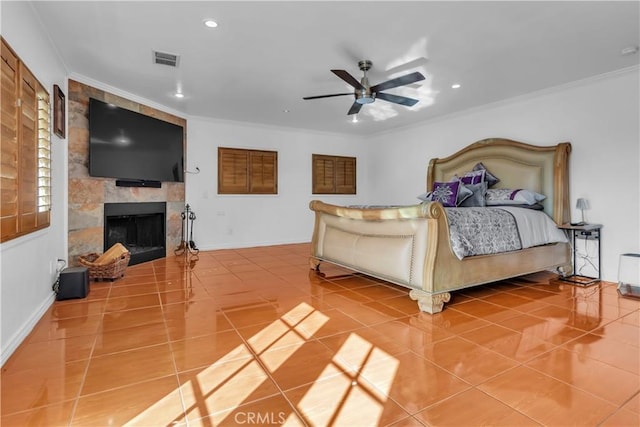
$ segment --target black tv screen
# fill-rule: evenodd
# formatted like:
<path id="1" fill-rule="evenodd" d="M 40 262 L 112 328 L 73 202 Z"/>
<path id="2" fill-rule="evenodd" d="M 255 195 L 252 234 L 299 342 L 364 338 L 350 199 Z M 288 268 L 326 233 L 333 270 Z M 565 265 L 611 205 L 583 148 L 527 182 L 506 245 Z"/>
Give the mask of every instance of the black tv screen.
<path id="1" fill-rule="evenodd" d="M 90 136 L 89 155 L 89 175 L 96 177 L 107 177 L 128 180 L 172 182 L 183 182 L 183 127 L 91 98 L 89 112 L 89 132 Z"/>

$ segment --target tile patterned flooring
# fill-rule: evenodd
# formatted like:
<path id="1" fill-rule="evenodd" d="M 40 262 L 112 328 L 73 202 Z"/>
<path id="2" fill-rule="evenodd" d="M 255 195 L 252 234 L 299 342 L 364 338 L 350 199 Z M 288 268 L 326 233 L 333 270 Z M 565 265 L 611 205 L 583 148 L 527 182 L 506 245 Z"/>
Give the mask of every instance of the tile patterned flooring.
<path id="1" fill-rule="evenodd" d="M 1 370 L 1 426 L 221 425 L 460 426 L 483 425 L 526 426 L 640 426 L 640 300 L 619 297 L 614 284 L 604 282 L 584 289 L 556 280 L 552 273 L 540 273 L 454 293 L 451 302 L 437 315 L 422 314 L 403 288 L 325 264 L 322 278 L 308 269 L 309 244 L 200 252 L 198 260 L 172 257 L 129 267 L 124 278 L 113 282 L 92 282 L 88 298 L 55 302 Z"/>

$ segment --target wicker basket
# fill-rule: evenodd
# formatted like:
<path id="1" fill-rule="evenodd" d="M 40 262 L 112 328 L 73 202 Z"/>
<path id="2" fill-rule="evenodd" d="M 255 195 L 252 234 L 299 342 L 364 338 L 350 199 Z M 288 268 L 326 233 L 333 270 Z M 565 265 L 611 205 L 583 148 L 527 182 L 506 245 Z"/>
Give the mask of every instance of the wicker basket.
<path id="1" fill-rule="evenodd" d="M 94 261 L 101 255 L 94 253 L 79 256 L 79 263 L 88 268 L 90 280 L 106 279 L 113 280 L 124 276 L 124 273 L 130 261 L 130 252 L 124 253 L 118 258 L 108 264 L 102 265 L 95 264 Z"/>

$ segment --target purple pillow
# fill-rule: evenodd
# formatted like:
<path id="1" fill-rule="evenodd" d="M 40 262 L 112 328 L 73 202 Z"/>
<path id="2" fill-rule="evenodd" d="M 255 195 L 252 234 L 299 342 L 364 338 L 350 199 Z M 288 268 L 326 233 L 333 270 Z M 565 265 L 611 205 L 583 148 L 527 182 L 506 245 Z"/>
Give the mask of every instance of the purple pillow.
<path id="1" fill-rule="evenodd" d="M 500 179 L 488 171 L 482 162 L 478 162 L 473 168 L 473 171 L 477 171 L 484 170 L 485 172 L 484 180 L 488 183 L 488 187 L 491 187 L 501 181 L 500 180 Z"/>
<path id="2" fill-rule="evenodd" d="M 456 207 L 458 193 L 460 182 L 458 181 L 452 181 L 450 182 L 434 182 L 433 186 L 433 190 L 431 194 L 431 200 L 435 202 L 439 202 L 445 207 Z"/>
<path id="3" fill-rule="evenodd" d="M 463 177 L 460 178 L 463 184 L 468 185 L 472 185 L 481 183 L 485 180 L 485 176 L 486 170 L 482 169 L 483 170 L 478 170 L 465 173 Z"/>

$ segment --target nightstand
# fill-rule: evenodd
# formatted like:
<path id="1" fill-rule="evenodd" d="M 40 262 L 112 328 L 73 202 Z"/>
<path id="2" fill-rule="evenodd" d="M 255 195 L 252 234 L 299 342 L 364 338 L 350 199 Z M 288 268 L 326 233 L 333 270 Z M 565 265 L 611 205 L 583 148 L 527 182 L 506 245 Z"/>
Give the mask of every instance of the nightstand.
<path id="1" fill-rule="evenodd" d="M 601 281 L 601 244 L 600 246 L 602 224 L 582 224 L 578 225 L 564 224 L 557 227 L 571 236 L 569 236 L 571 243 L 573 273 L 569 276 L 559 278 L 562 280 L 585 286 Z M 586 245 L 586 241 L 595 241 L 597 245 L 597 259 L 592 263 L 591 258 L 587 253 L 580 254 L 576 245 L 576 240 L 584 240 Z M 597 271 L 597 277 L 594 277 L 578 274 L 576 260 L 578 256 L 583 262 L 591 265 L 593 269 Z M 586 266 L 583 263 L 582 267 Z"/>

